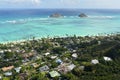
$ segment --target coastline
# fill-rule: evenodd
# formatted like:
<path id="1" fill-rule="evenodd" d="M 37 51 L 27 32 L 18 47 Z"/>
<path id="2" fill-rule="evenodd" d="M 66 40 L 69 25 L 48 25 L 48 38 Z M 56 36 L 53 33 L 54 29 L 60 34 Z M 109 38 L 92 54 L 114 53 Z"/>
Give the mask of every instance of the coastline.
<path id="1" fill-rule="evenodd" d="M 93 35 L 74 35 L 76 34 L 72 35 L 67 35 L 67 34 L 63 36 L 53 36 L 49 37 L 51 36 L 41 37 L 33 37 L 28 39 L 24 39 L 12 41 L 2 42 L 0 42 L 0 44 L 4 44 L 2 45 L 7 44 L 19 44 L 25 42 L 27 42 L 35 40 L 40 40 L 45 38 L 46 39 L 60 38 L 75 37 L 73 36 L 80 37 L 86 37 L 84 36 L 93 37 L 102 37 L 100 36 L 104 37 L 107 36 L 107 37 L 119 35 L 120 33 L 120 32 L 115 32 L 117 33 L 100 33 Z M 33 38 L 34 38 L 34 39 L 33 40 Z"/>

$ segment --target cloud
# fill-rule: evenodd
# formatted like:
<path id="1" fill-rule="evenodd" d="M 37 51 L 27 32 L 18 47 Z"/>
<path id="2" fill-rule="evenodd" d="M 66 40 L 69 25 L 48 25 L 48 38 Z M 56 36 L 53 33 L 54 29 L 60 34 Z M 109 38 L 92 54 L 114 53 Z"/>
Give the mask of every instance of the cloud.
<path id="1" fill-rule="evenodd" d="M 32 0 L 32 2 L 36 5 L 40 5 L 41 4 L 41 0 Z"/>
<path id="2" fill-rule="evenodd" d="M 60 0 L 60 2 L 66 5 L 78 5 L 80 2 L 80 0 Z"/>
<path id="3" fill-rule="evenodd" d="M 30 4 L 39 5 L 41 2 L 41 0 L 5 0 L 1 2 L 4 3 L 13 4 L 11 5 L 16 4 L 14 5 L 18 4 Z"/>

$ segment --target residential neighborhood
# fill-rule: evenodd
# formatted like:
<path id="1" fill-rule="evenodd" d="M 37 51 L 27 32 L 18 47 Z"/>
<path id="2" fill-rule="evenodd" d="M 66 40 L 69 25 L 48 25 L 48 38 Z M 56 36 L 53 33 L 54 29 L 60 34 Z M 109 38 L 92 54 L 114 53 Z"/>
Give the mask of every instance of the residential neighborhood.
<path id="1" fill-rule="evenodd" d="M 0 80 L 97 80 L 98 77 L 101 80 L 109 80 L 105 77 L 107 76 L 108 78 L 111 77 L 111 80 L 114 78 L 115 80 L 119 80 L 120 76 L 120 62 L 119 64 L 120 56 L 120 34 L 115 34 L 117 35 L 103 36 L 94 36 L 88 37 L 90 36 L 80 37 L 75 36 L 73 37 L 67 37 L 59 38 L 59 37 L 51 39 L 52 38 L 45 38 L 38 40 L 39 39 L 33 40 L 31 40 L 23 42 L 14 43 L 0 44 Z M 58 46 L 54 46 L 55 44 L 60 45 Z"/>

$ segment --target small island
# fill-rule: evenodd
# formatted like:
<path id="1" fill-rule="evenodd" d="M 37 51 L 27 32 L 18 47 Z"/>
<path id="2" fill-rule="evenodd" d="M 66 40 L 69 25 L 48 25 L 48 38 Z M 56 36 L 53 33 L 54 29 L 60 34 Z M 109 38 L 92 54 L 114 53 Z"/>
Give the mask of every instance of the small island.
<path id="1" fill-rule="evenodd" d="M 84 18 L 84 17 L 88 17 L 86 14 L 82 13 L 79 15 L 79 17 Z"/>
<path id="2" fill-rule="evenodd" d="M 59 13 L 55 13 L 49 16 L 52 18 L 60 18 L 65 17 L 61 14 Z"/>

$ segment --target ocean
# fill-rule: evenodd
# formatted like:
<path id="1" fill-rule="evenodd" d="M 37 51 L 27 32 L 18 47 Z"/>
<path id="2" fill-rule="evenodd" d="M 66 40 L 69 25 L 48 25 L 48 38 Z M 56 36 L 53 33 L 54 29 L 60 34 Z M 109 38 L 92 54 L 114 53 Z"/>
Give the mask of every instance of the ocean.
<path id="1" fill-rule="evenodd" d="M 102 33 L 104 34 L 107 33 L 107 34 L 111 33 L 115 33 L 120 32 L 120 10 L 116 9 L 23 9 L 15 10 L 17 9 L 3 9 L 1 10 L 0 11 L 0 42 L 16 41 L 21 40 L 27 40 L 32 38 L 33 37 L 39 38 L 48 37 L 48 36 L 51 37 L 59 36 L 60 37 L 76 35 L 78 36 L 95 35 Z M 65 18 L 50 18 L 49 16 L 54 13 L 59 13 L 65 16 L 63 17 Z M 77 16 L 81 13 L 84 13 L 89 17 L 85 18 L 81 18 Z"/>

